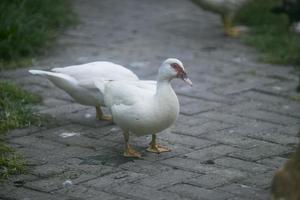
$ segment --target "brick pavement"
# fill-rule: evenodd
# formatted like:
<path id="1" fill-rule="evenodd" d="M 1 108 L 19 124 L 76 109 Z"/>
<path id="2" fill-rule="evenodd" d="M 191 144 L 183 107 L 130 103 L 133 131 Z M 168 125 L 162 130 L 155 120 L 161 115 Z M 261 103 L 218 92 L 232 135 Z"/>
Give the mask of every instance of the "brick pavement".
<path id="1" fill-rule="evenodd" d="M 144 151 L 151 137 L 134 138 L 132 144 L 143 153 L 143 159 L 137 160 L 123 158 L 121 154 L 123 147 L 123 137 L 119 129 L 114 125 L 94 119 L 94 109 L 76 104 L 63 92 L 56 88 L 43 78 L 30 76 L 25 69 L 6 72 L 1 74 L 2 79 L 11 79 L 30 91 L 40 93 L 43 98 L 43 103 L 36 106 L 37 111 L 50 116 L 47 126 L 12 131 L 8 136 L 11 145 L 27 159 L 29 174 L 12 177 L 0 186 L 0 199 L 82 199 L 86 200 L 133 199 L 199 199 L 203 200 L 268 199 L 271 179 L 275 170 L 285 162 L 288 155 L 294 151 L 298 141 L 299 113 L 300 104 L 289 97 L 296 95 L 297 74 L 292 67 L 273 66 L 257 62 L 257 53 L 241 44 L 239 40 L 227 38 L 223 35 L 219 18 L 211 13 L 205 12 L 186 0 L 129 0 L 125 1 L 109 0 L 73 0 L 72 4 L 81 21 L 79 25 L 64 32 L 48 54 L 36 59 L 35 68 L 49 68 L 100 60 L 108 60 L 127 66 L 144 79 L 154 79 L 159 65 L 166 57 L 176 57 L 183 61 L 194 84 L 192 89 L 178 81 L 173 84 L 181 103 L 181 114 L 175 125 L 158 136 L 161 142 L 171 147 L 173 152 L 157 155 Z M 66 133 L 72 133 L 72 137 L 64 137 Z"/>

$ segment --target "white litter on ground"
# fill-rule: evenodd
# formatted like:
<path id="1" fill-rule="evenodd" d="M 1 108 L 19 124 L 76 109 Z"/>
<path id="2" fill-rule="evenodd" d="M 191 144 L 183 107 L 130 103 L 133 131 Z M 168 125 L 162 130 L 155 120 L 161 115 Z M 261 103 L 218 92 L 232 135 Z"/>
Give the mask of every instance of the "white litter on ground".
<path id="1" fill-rule="evenodd" d="M 279 86 L 273 86 L 272 89 L 277 91 L 281 91 L 283 89 Z"/>
<path id="2" fill-rule="evenodd" d="M 74 184 L 73 183 L 71 180 L 67 180 L 65 181 L 64 181 L 62 185 L 64 186 L 62 187 L 70 187 Z"/>
<path id="3" fill-rule="evenodd" d="M 65 133 L 61 133 L 59 136 L 63 138 L 65 138 L 75 136 L 79 136 L 80 134 L 81 133 L 71 132 L 63 132 Z"/>
<path id="4" fill-rule="evenodd" d="M 85 118 L 91 118 L 92 115 L 88 113 L 86 113 L 85 116 Z"/>

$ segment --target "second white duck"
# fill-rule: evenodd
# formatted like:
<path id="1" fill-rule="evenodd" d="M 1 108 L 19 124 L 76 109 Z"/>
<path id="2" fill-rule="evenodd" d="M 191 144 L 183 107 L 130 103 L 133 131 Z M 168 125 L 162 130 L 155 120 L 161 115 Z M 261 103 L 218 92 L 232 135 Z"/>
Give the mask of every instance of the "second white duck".
<path id="1" fill-rule="evenodd" d="M 158 153 L 170 151 L 171 150 L 156 143 L 156 134 L 171 126 L 175 121 L 179 113 L 179 104 L 178 99 L 170 83 L 171 80 L 175 78 L 180 78 L 192 86 L 192 82 L 188 78 L 183 65 L 182 62 L 174 58 L 169 58 L 163 62 L 159 69 L 157 80 L 157 84 L 146 81 L 112 81 L 106 84 L 103 89 L 103 84 L 96 84 L 100 90 L 103 90 L 105 104 L 111 111 L 113 117 L 113 121 L 122 129 L 125 143 L 124 157 L 140 157 L 142 155 L 129 146 L 129 133 L 139 136 L 150 134 L 152 134 L 152 140 L 148 149 L 148 151 Z"/>
<path id="2" fill-rule="evenodd" d="M 104 98 L 102 93 L 95 86 L 94 82 L 99 80 L 103 84 L 108 81 L 113 80 L 138 80 L 138 78 L 133 72 L 126 68 L 120 65 L 111 62 L 101 61 L 65 67 L 61 68 L 57 68 L 51 69 L 52 72 L 40 70 L 28 70 L 31 74 L 44 76 L 48 78 L 54 85 L 63 90 L 67 93 L 75 100 L 79 103 L 84 105 L 91 106 L 95 106 L 96 110 L 96 115 L 99 120 L 111 120 L 111 116 L 104 115 L 102 111 L 100 106 L 104 106 Z"/>

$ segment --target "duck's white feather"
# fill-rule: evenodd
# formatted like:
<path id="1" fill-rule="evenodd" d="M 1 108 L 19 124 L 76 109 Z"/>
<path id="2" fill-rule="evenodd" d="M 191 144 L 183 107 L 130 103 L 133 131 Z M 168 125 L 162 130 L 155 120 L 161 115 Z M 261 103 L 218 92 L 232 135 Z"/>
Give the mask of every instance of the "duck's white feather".
<path id="1" fill-rule="evenodd" d="M 158 88 L 156 81 L 113 81 L 106 84 L 104 93 L 105 95 L 105 103 L 110 109 L 112 113 L 114 122 L 118 124 L 123 130 L 129 131 L 134 134 L 139 136 L 149 134 L 155 134 L 169 127 L 177 118 L 179 111 L 179 105 L 177 97 L 169 83 L 165 87 L 164 85 Z M 157 88 L 164 91 L 159 92 L 158 93 Z"/>
<path id="2" fill-rule="evenodd" d="M 236 12 L 244 3 L 248 1 L 249 0 L 196 0 L 196 1 L 203 9 L 215 12 L 221 14 L 227 14 Z"/>
<path id="3" fill-rule="evenodd" d="M 87 87 L 89 83 L 80 83 L 79 81 L 72 77 L 68 75 L 60 73 L 51 72 L 39 70 L 29 70 L 30 73 L 36 75 L 41 75 L 46 77 L 57 87 L 65 91 L 66 92 L 74 99 L 79 103 L 85 105 L 102 105 L 103 99 L 103 94 L 101 94 L 97 88 L 93 87 Z"/>
<path id="4" fill-rule="evenodd" d="M 101 61 L 97 61 L 99 62 L 95 62 L 78 65 L 70 66 L 62 68 L 55 68 L 50 71 L 52 71 L 70 75 L 71 76 L 78 80 L 85 81 L 89 81 L 93 85 L 94 81 L 101 79 L 102 80 L 138 80 L 138 78 L 133 72 L 126 68 L 120 65 L 111 62 Z"/>
<path id="5" fill-rule="evenodd" d="M 98 90 L 94 83 L 96 81 L 103 86 L 98 85 L 103 89 L 105 83 L 111 80 L 138 80 L 138 78 L 133 72 L 126 68 L 116 64 L 110 62 L 98 61 L 100 62 L 95 62 L 79 65 L 70 66 L 62 68 L 55 68 L 51 70 L 53 72 L 49 72 L 40 70 L 30 70 L 29 72 L 36 75 L 41 75 L 45 76 L 55 85 L 66 92 L 75 100 L 79 103 L 84 105 L 95 106 L 104 105 L 103 93 L 100 92 L 104 90 Z"/>

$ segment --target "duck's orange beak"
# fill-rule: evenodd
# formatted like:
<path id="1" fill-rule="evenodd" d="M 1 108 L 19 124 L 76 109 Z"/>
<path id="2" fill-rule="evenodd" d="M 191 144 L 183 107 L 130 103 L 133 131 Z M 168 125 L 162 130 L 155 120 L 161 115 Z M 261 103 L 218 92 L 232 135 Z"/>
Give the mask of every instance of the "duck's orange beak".
<path id="1" fill-rule="evenodd" d="M 182 76 L 182 80 L 191 86 L 193 86 L 193 84 L 191 80 L 190 80 L 186 74 L 186 73 Z"/>

